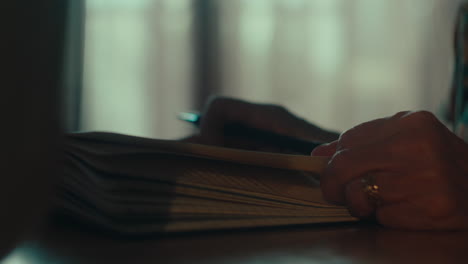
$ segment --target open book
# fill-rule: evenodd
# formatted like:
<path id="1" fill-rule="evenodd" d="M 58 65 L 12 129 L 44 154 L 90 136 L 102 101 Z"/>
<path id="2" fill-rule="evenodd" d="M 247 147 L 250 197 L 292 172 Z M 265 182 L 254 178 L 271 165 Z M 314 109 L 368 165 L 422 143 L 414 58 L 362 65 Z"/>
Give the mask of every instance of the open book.
<path id="1" fill-rule="evenodd" d="M 57 205 L 61 212 L 103 229 L 121 234 L 134 235 L 167 232 L 300 224 L 351 221 L 357 220 L 350 216 L 346 208 L 328 204 L 322 199 L 319 184 L 319 175 L 326 165 L 327 158 L 247 151 L 166 140 L 156 140 L 109 133 L 84 133 L 68 135 L 66 139 L 64 175 L 60 184 Z"/>

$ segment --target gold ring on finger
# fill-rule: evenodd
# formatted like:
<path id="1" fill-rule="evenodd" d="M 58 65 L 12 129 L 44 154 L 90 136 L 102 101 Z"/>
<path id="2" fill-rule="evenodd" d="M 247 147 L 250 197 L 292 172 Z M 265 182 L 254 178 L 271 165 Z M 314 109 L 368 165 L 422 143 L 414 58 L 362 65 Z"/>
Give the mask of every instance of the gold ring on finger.
<path id="1" fill-rule="evenodd" d="M 369 200 L 374 204 L 378 205 L 381 201 L 380 191 L 380 187 L 376 184 L 375 177 L 376 176 L 368 175 L 366 176 L 361 178 L 362 188 L 363 186 L 363 192 L 367 195 Z"/>

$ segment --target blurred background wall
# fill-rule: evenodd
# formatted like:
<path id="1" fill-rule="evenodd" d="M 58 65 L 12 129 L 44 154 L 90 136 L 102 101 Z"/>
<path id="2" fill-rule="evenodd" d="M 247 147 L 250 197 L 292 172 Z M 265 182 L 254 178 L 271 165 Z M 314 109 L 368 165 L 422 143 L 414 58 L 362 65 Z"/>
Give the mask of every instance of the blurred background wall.
<path id="1" fill-rule="evenodd" d="M 187 135 L 193 129 L 176 118 L 178 111 L 198 110 L 210 93 L 284 105 L 295 113 L 326 128 L 343 130 L 359 123 L 403 110 L 427 109 L 437 113 L 448 94 L 452 68 L 452 35 L 457 1 L 438 0 L 187 0 L 87 0 L 85 20 L 84 77 L 81 102 L 80 129 L 112 131 L 136 135 L 172 139 Z"/>

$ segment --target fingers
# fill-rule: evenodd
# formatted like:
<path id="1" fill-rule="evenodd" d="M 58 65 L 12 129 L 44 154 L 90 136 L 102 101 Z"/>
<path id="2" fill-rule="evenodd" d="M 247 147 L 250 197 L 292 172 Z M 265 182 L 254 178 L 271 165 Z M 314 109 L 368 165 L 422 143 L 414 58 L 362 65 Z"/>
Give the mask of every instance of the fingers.
<path id="1" fill-rule="evenodd" d="M 321 186 L 324 197 L 327 201 L 338 204 L 344 204 L 346 200 L 345 197 L 345 188 L 348 183 L 363 176 L 381 171 L 391 168 L 394 160 L 390 159 L 383 153 L 371 147 L 365 147 L 355 148 L 351 150 L 341 150 L 335 153 L 321 177 Z"/>
<path id="2" fill-rule="evenodd" d="M 226 139 L 223 132 L 226 124 L 238 124 L 249 127 L 268 131 L 288 136 L 309 140 L 321 142 L 326 142 L 337 139 L 338 134 L 324 130 L 296 116 L 281 106 L 268 104 L 256 104 L 230 98 L 217 97 L 212 99 L 205 109 L 200 127 L 200 140 L 207 144 L 222 145 L 226 145 Z"/>
<path id="3" fill-rule="evenodd" d="M 212 98 L 207 105 L 203 113 L 202 121 L 200 125 L 200 138 L 205 144 L 224 145 L 224 137 L 223 132 L 225 124 L 229 123 L 233 123 L 241 121 L 251 123 L 250 118 L 253 118 L 249 114 L 252 110 L 250 104 L 243 101 L 226 98 Z"/>
<path id="4" fill-rule="evenodd" d="M 335 154 L 337 147 L 338 141 L 335 141 L 321 145 L 317 147 L 311 152 L 311 156 L 332 156 Z"/>
<path id="5" fill-rule="evenodd" d="M 410 184 L 411 178 L 389 173 L 382 172 L 367 175 L 351 180 L 345 187 L 345 203 L 349 209 L 352 215 L 361 218 L 368 218 L 374 215 L 375 212 L 391 204 L 397 204 L 408 201 L 415 195 L 414 190 L 414 185 Z M 368 181 L 363 181 L 364 178 L 372 178 L 372 185 L 378 186 L 377 197 L 371 197 L 366 188 L 369 183 Z"/>
<path id="6" fill-rule="evenodd" d="M 363 190 L 364 187 L 361 179 L 353 179 L 346 187 L 345 196 L 347 205 L 351 215 L 360 218 L 368 218 L 373 215 L 376 208 L 376 204 L 371 201 L 368 196 Z"/>
<path id="7" fill-rule="evenodd" d="M 366 122 L 350 129 L 341 134 L 338 140 L 332 142 L 327 144 L 322 145 L 313 150 L 311 154 L 313 156 L 333 156 L 336 152 L 337 148 L 345 149 L 362 145 L 367 145 L 371 144 L 381 138 L 386 136 L 391 131 L 388 129 L 389 123 L 389 118 L 382 118 L 367 122 Z"/>
<path id="8" fill-rule="evenodd" d="M 401 112 L 389 118 L 376 120 L 365 123 L 343 133 L 338 141 L 319 147 L 311 155 L 333 155 L 321 178 L 321 186 L 324 198 L 332 203 L 346 205 L 353 216 L 367 218 L 374 215 L 380 224 L 389 227 L 418 230 L 423 229 L 454 229 L 467 228 L 468 211 L 466 191 L 468 187 L 466 158 L 468 151 L 467 145 L 444 127 L 432 113 L 423 112 Z M 361 179 L 371 176 L 373 180 L 363 185 Z M 373 203 L 369 197 L 376 198 L 377 202 Z"/>
<path id="9" fill-rule="evenodd" d="M 395 134 L 399 131 L 400 127 L 398 123 L 399 120 L 406 115 L 407 115 L 411 112 L 404 111 L 389 117 L 377 119 L 363 123 L 352 128 L 344 132 L 340 135 L 339 142 L 339 148 L 345 149 L 363 145 L 371 145 L 376 143 Z"/>
<path id="10" fill-rule="evenodd" d="M 342 204 L 346 203 L 346 194 L 345 189 L 347 184 L 365 175 L 374 174 L 383 171 L 391 171 L 397 169 L 400 165 L 401 153 L 395 153 L 395 146 L 402 142 L 396 142 L 395 137 L 398 131 L 397 121 L 408 112 L 401 112 L 391 117 L 378 119 L 361 124 L 343 133 L 337 141 L 325 146 L 317 148 L 312 154 L 315 155 L 333 155 L 328 166 L 324 172 L 321 179 L 321 186 L 324 194 L 324 198 L 333 203 Z"/>

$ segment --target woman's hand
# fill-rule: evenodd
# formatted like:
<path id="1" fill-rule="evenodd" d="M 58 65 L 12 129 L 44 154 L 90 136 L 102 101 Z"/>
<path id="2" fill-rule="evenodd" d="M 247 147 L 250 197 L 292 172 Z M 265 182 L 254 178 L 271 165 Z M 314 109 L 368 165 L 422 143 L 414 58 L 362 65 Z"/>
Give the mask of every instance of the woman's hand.
<path id="1" fill-rule="evenodd" d="M 329 142 L 338 138 L 338 134 L 330 131 L 326 131 L 294 115 L 281 106 L 268 104 L 257 104 L 229 98 L 216 97 L 208 102 L 202 114 L 202 119 L 199 133 L 185 140 L 197 143 L 222 146 L 249 149 L 258 149 L 271 151 L 276 147 L 262 145 L 255 141 L 245 138 L 226 136 L 224 132 L 225 127 L 231 124 L 239 124 L 249 127 L 268 131 L 283 135 L 299 138 L 305 140 L 320 142 Z"/>
<path id="2" fill-rule="evenodd" d="M 353 215 L 362 218 L 375 217 L 380 224 L 389 227 L 408 229 L 468 229 L 468 145 L 445 127 L 432 113 L 424 112 L 400 112 L 393 116 L 364 123 L 343 133 L 338 140 L 315 149 L 311 155 L 331 156 L 331 160 L 321 179 L 321 186 L 325 200 L 333 203 L 347 206 Z M 364 190 L 363 179 L 371 180 L 378 188 L 378 195 L 369 197 L 369 193 Z"/>

